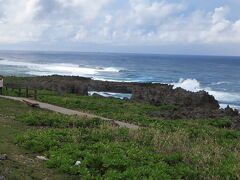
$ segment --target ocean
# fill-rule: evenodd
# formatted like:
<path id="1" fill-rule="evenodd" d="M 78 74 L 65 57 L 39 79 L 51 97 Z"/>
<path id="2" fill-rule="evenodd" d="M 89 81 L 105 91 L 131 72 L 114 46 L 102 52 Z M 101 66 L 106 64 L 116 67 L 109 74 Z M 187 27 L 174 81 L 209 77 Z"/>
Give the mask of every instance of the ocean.
<path id="1" fill-rule="evenodd" d="M 0 51 L 0 75 L 9 76 L 34 76 L 51 75 L 56 74 L 60 75 L 79 76 L 90 77 L 97 80 L 134 82 L 142 82 L 165 83 L 174 85 L 174 87 L 181 87 L 187 90 L 195 92 L 202 90 L 204 90 L 215 97 L 220 103 L 222 108 L 228 105 L 232 107 L 240 110 L 240 57 L 210 56 L 171 55 L 140 54 L 114 53 L 90 53 L 68 52 L 44 52 L 12 51 Z M 113 96 L 115 94 L 107 93 Z"/>

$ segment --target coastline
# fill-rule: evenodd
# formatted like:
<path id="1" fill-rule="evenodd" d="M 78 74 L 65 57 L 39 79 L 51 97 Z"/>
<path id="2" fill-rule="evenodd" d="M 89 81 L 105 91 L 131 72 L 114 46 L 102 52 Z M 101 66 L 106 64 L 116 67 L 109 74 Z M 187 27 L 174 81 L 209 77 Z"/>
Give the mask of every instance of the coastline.
<path id="1" fill-rule="evenodd" d="M 133 95 L 134 88 L 137 92 L 140 85 L 146 85 L 160 88 L 161 86 L 168 87 L 173 89 L 183 88 L 187 92 L 195 93 L 205 91 L 201 89 L 196 89 L 196 88 L 192 91 L 187 87 L 182 87 L 178 84 L 167 84 L 159 83 L 153 82 L 155 83 L 147 82 L 148 83 L 140 82 L 122 82 L 116 81 L 96 80 L 93 78 L 74 76 L 67 76 L 54 75 L 50 76 L 44 76 L 24 77 L 10 76 L 6 78 L 10 81 L 6 83 L 11 83 L 17 81 L 17 83 L 21 83 L 25 86 L 28 86 L 36 88 L 44 89 L 44 87 L 50 90 L 56 90 L 52 87 L 49 88 L 46 83 L 47 81 L 54 82 L 51 86 L 55 84 L 56 85 L 58 81 L 63 83 L 65 87 L 62 88 L 67 90 L 64 90 L 69 93 L 74 93 L 86 95 L 96 93 L 106 97 L 125 98 L 130 99 Z M 240 111 L 240 105 L 231 103 L 221 102 L 218 101 L 220 108 L 225 108 L 229 106 Z M 41 83 L 41 86 L 37 85 L 37 82 Z M 16 79 L 20 79 L 23 81 L 21 82 Z M 73 90 L 70 86 L 74 86 Z M 170 90 L 167 88 L 166 91 Z M 69 82 L 72 81 L 72 83 Z"/>
<path id="2" fill-rule="evenodd" d="M 173 109 L 168 109 L 162 112 L 151 112 L 149 116 L 167 120 L 171 119 L 175 120 L 182 119 L 206 119 L 211 118 L 216 119 L 228 117 L 234 121 L 234 128 L 240 128 L 240 118 L 239 111 L 226 106 L 225 108 L 220 108 L 219 102 L 211 95 L 204 91 L 194 92 L 188 91 L 181 88 L 176 88 L 172 85 L 156 83 L 131 83 L 119 82 L 97 81 L 90 78 L 71 76 L 63 76 L 56 75 L 52 76 L 32 77 L 17 78 L 19 77 L 5 77 L 5 82 L 10 85 L 15 83 L 23 87 L 27 87 L 31 89 L 45 90 L 62 93 L 74 94 L 78 96 L 89 96 L 89 91 L 95 92 L 94 96 L 101 98 L 106 98 L 101 95 L 96 95 L 96 92 L 122 93 L 127 94 L 131 94 L 131 98 L 122 98 L 123 100 L 142 103 L 146 103 L 158 107 L 166 105 L 170 105 L 176 107 Z"/>
<path id="3" fill-rule="evenodd" d="M 221 104 L 240 104 L 240 95 L 239 90 L 240 86 L 240 82 L 238 82 L 240 69 L 239 58 L 235 57 L 193 56 L 163 55 L 153 55 L 155 56 L 138 54 L 114 54 L 102 53 L 98 54 L 94 53 L 70 53 L 58 52 L 54 53 L 48 52 L 39 52 L 35 53 L 27 52 L 9 52 L 5 53 L 1 51 L 0 58 L 2 58 L 0 65 L 1 67 L 0 74 L 6 75 L 23 76 L 33 76 L 52 75 L 56 74 L 61 75 L 89 77 L 98 80 L 121 82 L 139 82 L 166 83 L 194 92 L 204 90 L 215 97 Z"/>

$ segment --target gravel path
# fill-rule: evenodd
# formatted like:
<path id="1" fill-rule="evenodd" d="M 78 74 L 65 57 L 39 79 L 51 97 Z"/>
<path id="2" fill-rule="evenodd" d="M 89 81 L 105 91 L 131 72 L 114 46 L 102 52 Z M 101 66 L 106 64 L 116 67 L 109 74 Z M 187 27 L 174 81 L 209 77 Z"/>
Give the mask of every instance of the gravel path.
<path id="1" fill-rule="evenodd" d="M 1 98 L 9 99 L 17 101 L 19 101 L 23 102 L 23 100 L 28 101 L 32 103 L 36 103 L 40 105 L 38 106 L 43 109 L 46 109 L 63 114 L 69 115 L 73 115 L 86 116 L 90 118 L 99 118 L 103 120 L 112 121 L 120 127 L 125 127 L 131 129 L 138 129 L 139 127 L 139 126 L 132 124 L 127 123 L 119 121 L 113 120 L 106 118 L 102 117 L 87 113 L 82 112 L 69 109 L 53 105 L 41 102 L 26 98 L 19 97 L 15 97 L 5 96 L 0 95 Z"/>

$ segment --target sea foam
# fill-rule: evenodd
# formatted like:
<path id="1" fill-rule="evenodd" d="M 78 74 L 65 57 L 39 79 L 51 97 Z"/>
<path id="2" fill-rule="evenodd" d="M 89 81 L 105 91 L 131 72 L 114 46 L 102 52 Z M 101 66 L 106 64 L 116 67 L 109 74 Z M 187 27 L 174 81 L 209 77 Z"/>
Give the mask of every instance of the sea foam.
<path id="1" fill-rule="evenodd" d="M 44 75 L 52 75 L 56 74 L 61 75 L 80 76 L 91 76 L 96 75 L 102 72 L 110 72 L 115 73 L 120 71 L 121 69 L 116 68 L 114 67 L 98 68 L 82 67 L 78 65 L 74 64 L 66 63 L 58 63 L 40 64 L 28 62 L 23 62 L 7 60 L 0 60 L 0 65 L 21 67 L 26 69 L 26 74 L 31 75 L 41 76 Z"/>
<path id="2" fill-rule="evenodd" d="M 218 91 L 213 90 L 209 87 L 202 87 L 199 81 L 195 79 L 185 79 L 181 78 L 178 82 L 174 83 L 171 84 L 174 85 L 174 88 L 178 88 L 179 87 L 189 91 L 196 92 L 203 90 L 214 96 L 222 105 L 222 107 L 227 107 L 225 106 L 229 105 L 234 108 L 239 109 L 240 109 L 240 106 L 236 105 L 239 104 L 240 104 L 240 94 L 236 93 L 233 93 Z"/>
<path id="3" fill-rule="evenodd" d="M 105 97 L 112 97 L 122 99 L 126 98 L 131 99 L 132 95 L 133 94 L 121 93 L 117 93 L 109 92 L 99 91 L 101 92 L 97 91 L 90 91 L 87 93 L 91 96 L 95 93 Z"/>

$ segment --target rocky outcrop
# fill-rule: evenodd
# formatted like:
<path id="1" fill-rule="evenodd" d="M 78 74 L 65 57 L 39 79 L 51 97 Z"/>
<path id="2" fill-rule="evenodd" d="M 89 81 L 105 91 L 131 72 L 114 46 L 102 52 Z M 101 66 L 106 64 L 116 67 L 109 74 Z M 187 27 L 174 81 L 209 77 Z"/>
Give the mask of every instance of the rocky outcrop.
<path id="1" fill-rule="evenodd" d="M 134 88 L 133 92 L 133 96 L 132 98 L 133 100 L 138 101 L 148 102 L 154 105 L 165 105 L 169 104 L 176 105 L 184 107 L 198 107 L 203 108 L 218 109 L 219 105 L 215 98 L 204 91 L 201 91 L 196 93 L 184 90 L 185 89 L 179 88 L 174 89 L 172 85 L 162 84 L 154 84 L 148 83 L 146 84 L 140 84 Z"/>
<path id="2" fill-rule="evenodd" d="M 205 91 L 201 91 L 196 93 L 192 92 L 179 88 L 174 89 L 172 85 L 163 84 L 155 83 L 132 83 L 118 82 L 98 81 L 87 78 L 71 76 L 63 76 L 53 75 L 55 76 L 34 77 L 26 78 L 21 82 L 24 86 L 28 86 L 29 88 L 50 90 L 55 91 L 66 93 L 72 93 L 80 95 L 88 95 L 88 91 L 104 91 L 108 92 L 129 93 L 133 94 L 131 100 L 141 102 L 148 102 L 153 105 L 164 105 L 169 104 L 181 106 L 186 107 L 197 107 L 213 109 L 218 109 L 219 105 L 217 101 L 210 95 Z"/>
<path id="3" fill-rule="evenodd" d="M 88 86 L 89 90 L 92 91 L 104 91 L 108 92 L 125 93 L 132 93 L 133 89 L 133 87 L 137 85 L 139 83 L 135 83 L 119 82 L 113 82 L 105 81 L 91 80 Z"/>
<path id="4" fill-rule="evenodd" d="M 196 107 L 174 107 L 176 108 L 171 108 L 159 111 L 151 112 L 148 114 L 154 117 L 157 117 L 164 120 L 176 120 L 183 119 L 181 120 L 198 119 L 220 119 L 226 117 L 239 117 L 239 114 L 237 110 L 233 110 L 232 108 L 228 107 L 224 109 L 212 109 Z"/>
<path id="5" fill-rule="evenodd" d="M 228 119 L 232 121 L 231 125 L 233 129 L 237 129 L 240 130 L 240 115 L 238 111 L 233 109 L 228 106 L 227 108 L 223 109 L 213 109 L 197 107 L 176 107 L 163 110 L 159 111 L 150 112 L 149 114 L 150 116 L 158 118 L 162 120 L 184 120 L 203 119 Z"/>
<path id="6" fill-rule="evenodd" d="M 179 88 L 174 89 L 172 85 L 163 84 L 155 83 L 156 84 L 150 83 L 131 83 L 115 82 L 97 81 L 91 80 L 89 86 L 89 90 L 100 91 L 104 91 L 124 93 L 132 93 L 132 101 L 144 102 L 148 102 L 154 105 L 162 105 L 169 104 L 178 105 L 186 107 L 201 107 L 213 109 L 218 109 L 219 105 L 215 98 L 204 91 L 201 91 L 196 93 L 192 92 Z"/>

